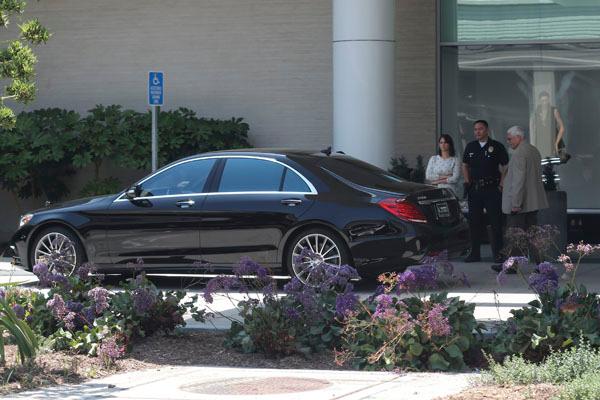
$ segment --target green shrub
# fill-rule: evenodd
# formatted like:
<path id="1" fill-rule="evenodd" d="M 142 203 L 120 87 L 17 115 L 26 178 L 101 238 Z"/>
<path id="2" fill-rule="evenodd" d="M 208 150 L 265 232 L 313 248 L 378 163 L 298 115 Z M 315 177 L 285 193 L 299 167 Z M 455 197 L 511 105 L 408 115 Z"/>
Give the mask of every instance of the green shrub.
<path id="1" fill-rule="evenodd" d="M 18 115 L 16 126 L 13 130 L 0 129 L 0 183 L 3 188 L 16 194 L 21 198 L 42 197 L 52 201 L 57 200 L 68 194 L 69 190 L 64 181 L 65 177 L 74 173 L 71 162 L 76 146 L 80 116 L 76 112 L 53 108 L 55 109 L 42 109 L 30 112 L 23 112 Z"/>
<path id="2" fill-rule="evenodd" d="M 489 370 L 482 372 L 482 382 L 491 383 L 501 385 L 525 385 L 541 383 L 563 384 L 580 378 L 590 371 L 600 371 L 600 351 L 592 347 L 590 343 L 585 340 L 581 339 L 581 344 L 562 351 L 552 351 L 543 362 L 535 363 L 527 360 L 521 355 L 508 356 L 501 364 L 490 358 Z"/>
<path id="3" fill-rule="evenodd" d="M 581 376 L 581 377 L 565 384 L 562 389 L 559 396 L 560 400 L 600 400 L 600 372 L 594 371 Z"/>
<path id="4" fill-rule="evenodd" d="M 15 129 L 9 130 L 0 128 L 0 185 L 20 198 L 41 197 L 54 202 L 70 194 L 64 178 L 75 173 L 75 168 L 81 168 L 91 164 L 94 166 L 94 176 L 83 189 L 83 195 L 94 195 L 109 194 L 120 188 L 115 177 L 101 177 L 101 167 L 106 160 L 110 160 L 113 165 L 149 171 L 151 164 L 151 112 L 142 113 L 131 110 L 124 110 L 118 105 L 98 105 L 83 118 L 75 112 L 55 108 L 23 112 L 18 115 Z M 160 111 L 159 116 L 159 166 L 183 157 L 208 151 L 248 147 L 248 125 L 240 118 L 225 120 L 198 118 L 193 111 L 185 108 L 169 111 Z"/>

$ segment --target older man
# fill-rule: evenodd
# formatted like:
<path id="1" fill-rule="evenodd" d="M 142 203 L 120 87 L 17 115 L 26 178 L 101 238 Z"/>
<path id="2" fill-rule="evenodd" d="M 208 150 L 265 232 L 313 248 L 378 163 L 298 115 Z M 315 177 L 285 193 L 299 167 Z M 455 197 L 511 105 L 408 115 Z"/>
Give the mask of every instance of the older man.
<path id="1" fill-rule="evenodd" d="M 504 186 L 502 194 L 502 212 L 507 215 L 507 228 L 516 227 L 526 230 L 531 226 L 537 224 L 537 216 L 538 210 L 549 207 L 542 181 L 541 160 L 540 153 L 536 147 L 526 142 L 524 136 L 524 130 L 518 126 L 513 126 L 507 130 L 507 142 L 514 151 L 508 165 L 508 169 L 504 181 Z M 502 269 L 502 265 L 493 265 L 492 269 L 498 272 Z M 508 269 L 506 273 L 516 273 L 514 269 Z"/>
<path id="2" fill-rule="evenodd" d="M 502 195 L 502 212 L 507 215 L 507 227 L 518 227 L 526 230 L 531 226 L 537 224 L 537 214 L 540 209 L 548 208 L 548 203 L 542 181 L 541 156 L 536 147 L 526 142 L 524 136 L 524 130 L 518 126 L 513 126 L 507 130 L 507 141 L 514 152 L 509 162 L 507 174 L 504 181 L 504 187 Z"/>

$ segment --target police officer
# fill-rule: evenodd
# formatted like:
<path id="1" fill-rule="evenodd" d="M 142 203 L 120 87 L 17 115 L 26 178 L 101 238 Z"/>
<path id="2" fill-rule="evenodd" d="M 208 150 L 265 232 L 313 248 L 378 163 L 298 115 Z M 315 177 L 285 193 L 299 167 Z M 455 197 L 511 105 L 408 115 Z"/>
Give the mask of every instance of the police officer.
<path id="1" fill-rule="evenodd" d="M 462 166 L 465 184 L 465 191 L 468 197 L 470 230 L 471 234 L 471 252 L 464 262 L 475 262 L 481 260 L 480 253 L 481 236 L 483 232 L 483 217 L 485 209 L 491 225 L 493 236 L 490 240 L 494 254 L 494 262 L 502 262 L 500 251 L 502 247 L 502 185 L 508 158 L 507 151 L 502 144 L 489 138 L 489 127 L 486 120 L 476 120 L 473 125 L 475 140 L 467 144 L 464 153 Z"/>

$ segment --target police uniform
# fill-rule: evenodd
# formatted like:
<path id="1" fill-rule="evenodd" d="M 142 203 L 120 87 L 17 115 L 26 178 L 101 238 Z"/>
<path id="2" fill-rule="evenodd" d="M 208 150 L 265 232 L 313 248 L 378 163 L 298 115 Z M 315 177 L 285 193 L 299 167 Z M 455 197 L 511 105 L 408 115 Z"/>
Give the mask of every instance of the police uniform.
<path id="1" fill-rule="evenodd" d="M 494 253 L 494 259 L 499 258 L 502 247 L 502 194 L 499 187 L 501 177 L 500 166 L 506 166 L 508 162 L 508 155 L 504 145 L 488 137 L 487 143 L 483 146 L 476 140 L 467 144 L 463 157 L 463 163 L 469 167 L 470 184 L 467 188 L 469 209 L 469 219 L 471 234 L 471 258 L 480 258 L 481 235 L 483 234 L 483 210 L 485 209 L 491 225 L 493 237 L 489 239 Z"/>

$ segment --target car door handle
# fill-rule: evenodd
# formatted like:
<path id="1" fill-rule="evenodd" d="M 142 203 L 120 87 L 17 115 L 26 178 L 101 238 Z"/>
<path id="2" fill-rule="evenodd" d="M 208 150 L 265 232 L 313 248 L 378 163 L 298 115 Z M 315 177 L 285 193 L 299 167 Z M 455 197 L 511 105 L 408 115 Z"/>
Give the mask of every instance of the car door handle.
<path id="1" fill-rule="evenodd" d="M 178 201 L 176 202 L 176 206 L 180 208 L 188 208 L 194 205 L 195 204 L 194 200 L 188 199 L 190 200 L 184 200 Z"/>
<path id="2" fill-rule="evenodd" d="M 281 202 L 283 205 L 287 205 L 291 207 L 302 203 L 302 200 L 300 199 L 291 198 L 289 199 L 285 199 L 281 200 Z"/>

